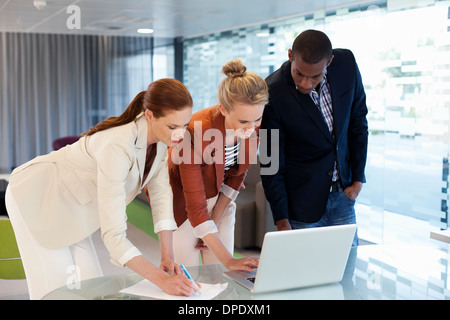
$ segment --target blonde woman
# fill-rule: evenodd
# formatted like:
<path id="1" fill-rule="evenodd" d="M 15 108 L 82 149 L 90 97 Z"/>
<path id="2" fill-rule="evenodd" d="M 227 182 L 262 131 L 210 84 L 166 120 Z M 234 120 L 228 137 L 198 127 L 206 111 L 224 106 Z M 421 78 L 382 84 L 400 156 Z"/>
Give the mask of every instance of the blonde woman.
<path id="1" fill-rule="evenodd" d="M 255 161 L 259 141 L 258 134 L 264 107 L 268 100 L 268 89 L 264 80 L 254 73 L 246 72 L 246 68 L 240 59 L 229 62 L 223 66 L 222 71 L 227 77 L 219 84 L 218 97 L 219 104 L 195 113 L 187 129 L 185 140 L 169 150 L 169 174 L 174 196 L 174 213 L 178 228 L 174 233 L 173 238 L 175 262 L 189 266 L 199 265 L 199 253 L 204 264 L 221 263 L 230 270 L 243 270 L 252 271 L 258 264 L 258 259 L 250 257 L 239 259 L 233 258 L 234 242 L 234 227 L 236 206 L 234 202 L 242 185 L 248 169 Z"/>
<path id="2" fill-rule="evenodd" d="M 167 167 L 167 147 L 174 145 L 191 119 L 192 111 L 192 99 L 188 91 L 182 83 L 173 79 L 162 79 L 151 83 L 147 90 L 139 93 L 124 112 L 119 117 L 111 117 L 89 129 L 79 141 L 49 154 L 38 157 L 13 170 L 6 194 L 6 205 L 13 226 L 24 267 L 31 300 L 38 299 L 50 291 L 66 284 L 72 273 L 76 272 L 80 280 L 101 276 L 102 272 L 90 235 L 100 227 L 103 241 L 114 264 L 128 267 L 146 278 L 168 293 L 176 295 L 190 295 L 199 289 L 183 275 L 175 275 L 176 267 L 173 262 L 172 248 L 161 247 L 161 269 L 147 260 L 126 237 L 126 205 L 146 186 L 150 194 L 153 218 L 161 243 L 170 242 L 173 230 L 176 226 L 173 216 L 172 196 Z"/>

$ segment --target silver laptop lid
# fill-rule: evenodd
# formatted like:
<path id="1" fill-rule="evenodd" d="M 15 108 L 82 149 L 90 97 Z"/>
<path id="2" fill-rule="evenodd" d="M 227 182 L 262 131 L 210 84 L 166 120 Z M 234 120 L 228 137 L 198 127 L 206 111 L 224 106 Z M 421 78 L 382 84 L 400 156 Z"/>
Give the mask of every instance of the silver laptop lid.
<path id="1" fill-rule="evenodd" d="M 264 240 L 258 269 L 254 285 L 253 292 L 265 292 L 312 286 L 337 282 L 342 279 L 356 229 L 356 225 L 335 226 L 266 233 Z"/>

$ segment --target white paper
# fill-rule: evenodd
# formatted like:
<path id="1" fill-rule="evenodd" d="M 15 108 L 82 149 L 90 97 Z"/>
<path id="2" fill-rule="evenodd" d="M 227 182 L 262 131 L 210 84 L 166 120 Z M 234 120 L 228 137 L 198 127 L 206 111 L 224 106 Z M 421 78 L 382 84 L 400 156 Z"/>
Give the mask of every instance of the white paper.
<path id="1" fill-rule="evenodd" d="M 120 292 L 123 293 L 149 297 L 158 299 L 171 300 L 209 300 L 213 298 L 227 288 L 228 283 L 211 284 L 203 283 L 198 283 L 202 286 L 200 287 L 201 295 L 179 296 L 171 295 L 163 291 L 158 287 L 146 279 L 145 279 L 127 288 L 121 290 Z"/>

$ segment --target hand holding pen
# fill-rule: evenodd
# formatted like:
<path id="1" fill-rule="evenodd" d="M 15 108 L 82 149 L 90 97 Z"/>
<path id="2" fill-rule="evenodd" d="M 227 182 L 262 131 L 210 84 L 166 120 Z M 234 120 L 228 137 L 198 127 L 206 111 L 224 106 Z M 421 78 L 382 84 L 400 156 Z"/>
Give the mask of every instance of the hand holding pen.
<path id="1" fill-rule="evenodd" d="M 201 294 L 201 293 L 200 289 L 197 284 L 193 279 L 185 267 L 181 264 L 180 266 L 183 271 L 188 279 L 192 281 L 192 282 L 198 290 L 199 291 L 194 294 L 199 295 Z"/>

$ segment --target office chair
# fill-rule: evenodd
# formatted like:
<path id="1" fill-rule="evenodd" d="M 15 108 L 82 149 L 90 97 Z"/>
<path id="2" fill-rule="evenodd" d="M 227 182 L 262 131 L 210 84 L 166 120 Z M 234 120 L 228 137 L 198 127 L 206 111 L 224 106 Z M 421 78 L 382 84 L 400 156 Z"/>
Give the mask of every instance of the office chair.
<path id="1" fill-rule="evenodd" d="M 17 245 L 16 240 L 12 226 L 9 218 L 4 217 L 0 217 L 0 279 L 25 279 L 25 274 Z"/>
<path id="2" fill-rule="evenodd" d="M 67 137 L 62 137 L 57 139 L 53 141 L 52 146 L 55 151 L 65 146 L 73 143 L 77 141 L 82 137 L 78 136 L 65 136 Z"/>

